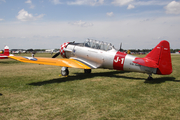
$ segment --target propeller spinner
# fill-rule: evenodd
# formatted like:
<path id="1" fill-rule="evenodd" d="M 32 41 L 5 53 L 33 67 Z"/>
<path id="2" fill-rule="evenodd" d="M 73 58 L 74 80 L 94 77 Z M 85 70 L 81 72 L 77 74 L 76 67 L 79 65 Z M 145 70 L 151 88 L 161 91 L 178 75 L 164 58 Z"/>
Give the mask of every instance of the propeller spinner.
<path id="1" fill-rule="evenodd" d="M 51 58 L 56 58 L 57 56 L 61 54 L 62 57 L 65 58 L 66 58 L 64 49 L 66 48 L 69 43 L 70 42 L 65 42 L 67 43 L 62 44 L 60 49 L 58 53 L 57 53 Z"/>

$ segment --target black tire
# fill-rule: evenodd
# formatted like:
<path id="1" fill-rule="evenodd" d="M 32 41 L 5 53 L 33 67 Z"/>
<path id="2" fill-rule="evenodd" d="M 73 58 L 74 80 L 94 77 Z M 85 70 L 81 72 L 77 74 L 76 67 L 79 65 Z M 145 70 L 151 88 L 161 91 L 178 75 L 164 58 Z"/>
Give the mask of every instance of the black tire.
<path id="1" fill-rule="evenodd" d="M 91 69 L 84 69 L 84 73 L 91 73 Z"/>
<path id="2" fill-rule="evenodd" d="M 148 77 L 147 81 L 148 80 L 153 80 L 153 78 L 152 77 Z"/>
<path id="3" fill-rule="evenodd" d="M 67 68 L 66 70 L 62 71 L 64 70 L 61 70 L 61 75 L 64 76 L 70 75 L 69 74 L 69 70 Z"/>

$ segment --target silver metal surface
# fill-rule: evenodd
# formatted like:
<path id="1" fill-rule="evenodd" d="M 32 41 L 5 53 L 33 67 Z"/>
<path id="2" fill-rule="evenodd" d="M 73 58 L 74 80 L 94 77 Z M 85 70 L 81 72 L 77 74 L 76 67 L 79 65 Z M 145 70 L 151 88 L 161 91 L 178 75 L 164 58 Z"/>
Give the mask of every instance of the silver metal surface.
<path id="1" fill-rule="evenodd" d="M 66 49 L 69 51 L 65 51 L 66 57 L 69 58 L 75 59 L 81 61 L 86 64 L 88 64 L 92 67 L 90 68 L 103 68 L 112 69 L 113 67 L 113 61 L 114 57 L 117 52 L 112 46 L 112 45 L 107 43 L 95 41 L 89 40 L 87 40 L 91 42 L 87 44 L 89 45 L 86 45 L 87 41 L 84 43 L 84 46 L 73 45 L 69 44 Z M 85 47 L 88 46 L 90 47 Z M 71 51 L 73 52 L 68 52 Z M 101 48 L 100 46 L 101 44 Z"/>
<path id="2" fill-rule="evenodd" d="M 137 72 L 148 73 L 148 74 L 152 73 L 156 73 L 157 69 L 158 68 L 152 68 L 144 66 L 138 65 L 140 64 L 133 63 L 133 62 L 136 57 L 136 56 L 129 55 L 127 54 L 125 58 L 124 67 L 123 67 L 125 71 L 132 71 Z"/>
<path id="3" fill-rule="evenodd" d="M 113 65 L 115 61 L 117 64 L 115 57 L 117 55 L 119 55 L 118 51 L 115 49 L 114 48 L 111 44 L 100 41 L 98 41 L 89 39 L 82 43 L 72 43 L 68 44 L 66 48 L 64 49 L 66 57 L 69 58 L 74 59 L 83 63 L 93 69 L 98 68 L 113 69 L 114 66 Z M 133 56 L 128 54 L 124 54 L 125 56 L 126 57 L 122 59 L 124 60 L 123 69 L 125 71 L 130 71 L 146 73 L 150 74 L 152 73 L 156 73 L 157 69 L 158 68 L 153 68 L 142 66 L 132 62 L 135 60 L 136 56 Z M 118 56 L 117 60 L 119 58 Z"/>

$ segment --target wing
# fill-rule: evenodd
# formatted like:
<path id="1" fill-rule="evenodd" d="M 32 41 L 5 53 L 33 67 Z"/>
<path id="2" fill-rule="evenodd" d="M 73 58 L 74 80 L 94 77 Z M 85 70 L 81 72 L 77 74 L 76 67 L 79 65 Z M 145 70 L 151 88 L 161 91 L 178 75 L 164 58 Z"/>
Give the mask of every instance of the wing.
<path id="1" fill-rule="evenodd" d="M 50 65 L 58 66 L 69 67 L 76 68 L 87 69 L 91 69 L 91 68 L 83 63 L 73 59 L 59 58 L 48 58 L 34 57 L 30 57 L 14 56 L 9 56 L 9 58 L 14 59 L 18 61 L 29 63 L 39 64 Z"/>
<path id="2" fill-rule="evenodd" d="M 97 63 L 91 61 L 85 60 L 78 58 L 72 57 L 69 59 L 72 59 L 80 62 L 84 64 L 92 69 L 96 69 L 97 67 Z"/>

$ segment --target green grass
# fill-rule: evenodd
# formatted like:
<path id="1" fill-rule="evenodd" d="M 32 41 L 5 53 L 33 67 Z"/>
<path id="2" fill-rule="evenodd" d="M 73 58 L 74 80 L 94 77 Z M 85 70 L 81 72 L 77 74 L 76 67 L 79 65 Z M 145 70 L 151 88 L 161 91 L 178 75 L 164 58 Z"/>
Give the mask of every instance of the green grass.
<path id="1" fill-rule="evenodd" d="M 79 69 L 69 69 L 71 74 L 67 77 L 59 77 L 61 67 L 41 65 L 23 63 L 8 59 L 0 60 L 0 120 L 19 119 L 46 119 L 50 120 L 55 119 L 83 119 L 96 119 L 100 120 L 111 119 L 158 119 L 180 119 L 180 73 L 179 75 L 180 67 L 180 55 L 172 55 L 173 73 L 170 75 L 163 76 L 159 75 L 153 75 L 154 80 L 150 81 L 146 80 L 148 76 L 147 74 L 131 72 L 127 72 L 102 69 L 96 69 L 92 70 L 92 74 L 83 74 L 83 70 Z M 36 54 L 36 56 L 40 56 L 51 57 L 51 54 Z M 30 54 L 24 55 L 21 56 L 31 56 Z"/>

